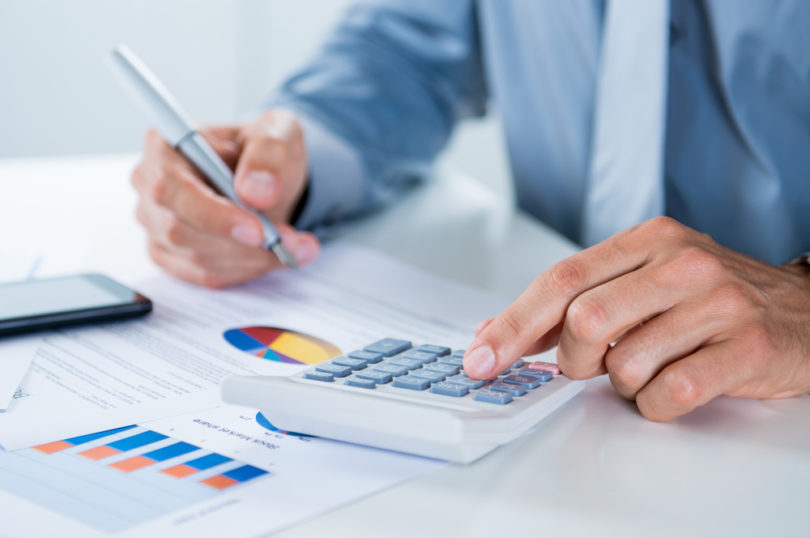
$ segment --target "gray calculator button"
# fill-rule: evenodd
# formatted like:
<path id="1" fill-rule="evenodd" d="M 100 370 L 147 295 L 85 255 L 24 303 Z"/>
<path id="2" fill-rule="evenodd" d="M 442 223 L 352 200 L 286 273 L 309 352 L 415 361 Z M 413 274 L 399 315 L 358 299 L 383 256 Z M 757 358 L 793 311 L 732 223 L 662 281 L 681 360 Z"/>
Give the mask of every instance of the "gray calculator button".
<path id="1" fill-rule="evenodd" d="M 410 350 L 400 356 L 411 359 L 419 360 L 421 365 L 435 360 L 437 355 L 434 353 L 423 351 L 414 350 Z"/>
<path id="2" fill-rule="evenodd" d="M 415 348 L 418 351 L 423 351 L 433 353 L 439 356 L 443 356 L 449 354 L 451 350 L 447 347 L 434 345 L 422 345 Z"/>
<path id="3" fill-rule="evenodd" d="M 475 380 L 470 378 L 465 374 L 459 374 L 454 376 L 447 378 L 447 382 L 455 383 L 464 385 L 471 389 L 477 389 L 484 385 L 484 381 L 480 380 Z"/>
<path id="4" fill-rule="evenodd" d="M 386 338 L 363 348 L 366 351 L 380 353 L 387 357 L 400 353 L 410 348 L 412 344 L 408 341 L 390 338 Z"/>
<path id="5" fill-rule="evenodd" d="M 368 368 L 370 369 L 363 370 L 357 373 L 356 377 L 365 379 L 369 379 L 375 381 L 376 383 L 383 384 L 387 383 L 391 380 L 393 376 L 388 372 L 380 371 L 375 368 Z"/>
<path id="6" fill-rule="evenodd" d="M 390 364 L 394 364 L 404 366 L 410 369 L 420 368 L 422 362 L 416 359 L 407 358 L 401 355 L 390 358 L 388 362 Z"/>
<path id="7" fill-rule="evenodd" d="M 525 363 L 523 359 L 518 359 L 510 368 L 510 370 L 515 370 L 524 366 Z"/>
<path id="8" fill-rule="evenodd" d="M 429 370 L 423 368 L 411 371 L 410 375 L 420 377 L 428 380 L 432 383 L 443 381 L 447 375 L 440 372 Z"/>
<path id="9" fill-rule="evenodd" d="M 482 389 L 474 393 L 473 398 L 478 401 L 487 402 L 502 405 L 510 403 L 512 401 L 512 397 L 509 393 L 486 389 Z"/>
<path id="10" fill-rule="evenodd" d="M 505 383 L 500 381 L 496 381 L 487 387 L 491 390 L 506 392 L 510 394 L 514 397 L 518 397 L 526 394 L 527 390 L 524 386 L 516 384 L 510 383 Z"/>
<path id="11" fill-rule="evenodd" d="M 364 360 L 341 356 L 334 359 L 331 361 L 335 364 L 352 368 L 354 370 L 359 370 L 365 368 L 367 363 Z"/>
<path id="12" fill-rule="evenodd" d="M 457 356 L 447 355 L 448 356 L 438 357 L 438 361 L 442 363 L 449 364 L 460 367 L 462 366 L 462 358 Z"/>
<path id="13" fill-rule="evenodd" d="M 466 351 L 466 350 L 461 349 L 459 350 L 454 350 L 451 354 L 451 356 L 456 357 L 462 357 L 465 355 Z"/>
<path id="14" fill-rule="evenodd" d="M 454 383 L 444 382 L 440 382 L 432 385 L 431 392 L 443 395 L 458 397 L 464 396 L 469 393 L 469 388 L 467 386 Z"/>
<path id="15" fill-rule="evenodd" d="M 435 362 L 437 363 L 430 363 L 425 365 L 424 368 L 433 371 L 440 372 L 446 376 L 453 375 L 457 374 L 459 371 L 459 367 L 451 364 L 443 363 Z"/>
<path id="16" fill-rule="evenodd" d="M 509 383 L 521 385 L 526 387 L 530 389 L 533 389 L 540 385 L 541 381 L 534 377 L 525 376 L 517 375 L 510 375 L 503 378 L 502 381 L 505 383 Z"/>
<path id="17" fill-rule="evenodd" d="M 519 375 L 537 378 L 542 382 L 547 382 L 553 378 L 553 374 L 549 371 L 533 369 L 527 367 L 518 369 L 515 373 Z"/>
<path id="18" fill-rule="evenodd" d="M 401 365 L 388 363 L 387 362 L 382 364 L 374 366 L 374 369 L 388 373 L 395 377 L 398 376 L 403 375 L 408 372 L 409 369 L 408 366 Z"/>
<path id="19" fill-rule="evenodd" d="M 335 377 L 333 375 L 325 372 L 313 371 L 308 371 L 304 373 L 304 378 L 309 379 L 327 382 L 332 382 Z"/>
<path id="20" fill-rule="evenodd" d="M 336 377 L 344 377 L 350 374 L 353 370 L 349 367 L 329 362 L 318 365 L 315 369 L 318 371 L 325 372 L 331 374 Z"/>
<path id="21" fill-rule="evenodd" d="M 351 386 L 372 389 L 376 387 L 376 382 L 370 379 L 365 379 L 357 377 L 351 377 L 345 380 L 345 384 Z"/>
<path id="22" fill-rule="evenodd" d="M 373 363 L 377 363 L 381 361 L 384 355 L 381 353 L 370 352 L 362 350 L 358 350 L 352 352 L 348 354 L 348 357 L 366 361 L 369 364 Z"/>
<path id="23" fill-rule="evenodd" d="M 405 376 L 400 376 L 393 380 L 392 386 L 397 387 L 415 390 L 425 390 L 430 385 L 430 381 L 424 378 L 409 375 Z"/>

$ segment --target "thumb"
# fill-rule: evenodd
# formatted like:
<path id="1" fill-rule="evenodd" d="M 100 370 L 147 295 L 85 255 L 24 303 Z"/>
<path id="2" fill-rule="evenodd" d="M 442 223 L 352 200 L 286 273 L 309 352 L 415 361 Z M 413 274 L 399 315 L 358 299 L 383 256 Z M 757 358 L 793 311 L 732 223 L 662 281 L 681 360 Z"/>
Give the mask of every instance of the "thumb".
<path id="1" fill-rule="evenodd" d="M 242 201 L 255 209 L 266 210 L 274 206 L 279 199 L 280 189 L 279 172 L 280 164 L 274 156 L 279 153 L 277 146 L 279 142 L 268 137 L 259 137 L 248 140 L 239 159 L 235 176 L 235 187 L 237 194 Z"/>

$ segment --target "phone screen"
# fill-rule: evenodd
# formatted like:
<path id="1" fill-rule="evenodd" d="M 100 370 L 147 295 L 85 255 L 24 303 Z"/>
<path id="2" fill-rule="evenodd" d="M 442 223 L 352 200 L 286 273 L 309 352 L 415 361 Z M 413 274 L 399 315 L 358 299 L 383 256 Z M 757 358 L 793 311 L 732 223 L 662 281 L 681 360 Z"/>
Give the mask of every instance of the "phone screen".
<path id="1" fill-rule="evenodd" d="M 92 280 L 81 276 L 41 280 L 24 281 L 0 286 L 0 319 L 11 319 L 73 311 L 131 303 L 131 297 L 123 297 L 99 285 Z"/>

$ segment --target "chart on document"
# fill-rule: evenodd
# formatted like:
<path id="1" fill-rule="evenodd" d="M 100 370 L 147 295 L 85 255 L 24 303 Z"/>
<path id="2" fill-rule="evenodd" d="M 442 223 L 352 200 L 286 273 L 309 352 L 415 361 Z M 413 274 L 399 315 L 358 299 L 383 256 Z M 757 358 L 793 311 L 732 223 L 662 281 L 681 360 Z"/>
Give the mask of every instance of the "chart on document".
<path id="1" fill-rule="evenodd" d="M 143 427 L 129 426 L 54 442 L 18 451 L 0 454 L 0 488 L 103 531 L 116 532 L 215 497 L 251 481 L 271 479 L 273 474 L 259 468 Z"/>
<path id="2" fill-rule="evenodd" d="M 340 355 L 341 351 L 338 347 L 322 339 L 304 333 L 275 327 L 255 326 L 229 329 L 223 335 L 226 341 L 241 351 L 264 359 L 294 364 L 318 364 Z"/>

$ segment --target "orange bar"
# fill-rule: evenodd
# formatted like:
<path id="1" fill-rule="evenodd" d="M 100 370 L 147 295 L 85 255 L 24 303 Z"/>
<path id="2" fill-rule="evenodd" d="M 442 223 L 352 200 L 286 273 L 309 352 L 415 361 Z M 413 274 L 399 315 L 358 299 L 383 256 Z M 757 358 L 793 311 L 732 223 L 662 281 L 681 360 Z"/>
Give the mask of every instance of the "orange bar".
<path id="1" fill-rule="evenodd" d="M 109 466 L 124 472 L 131 472 L 146 467 L 155 463 L 154 460 L 141 456 L 131 457 L 133 458 L 124 459 Z"/>
<path id="2" fill-rule="evenodd" d="M 164 468 L 161 472 L 169 475 L 176 478 L 182 478 L 198 472 L 198 470 L 183 464 L 179 464 L 165 469 Z"/>
<path id="3" fill-rule="evenodd" d="M 232 486 L 238 484 L 238 482 L 225 476 L 221 475 L 217 475 L 202 481 L 202 483 L 219 490 L 222 490 Z"/>
<path id="4" fill-rule="evenodd" d="M 46 454 L 52 454 L 72 447 L 73 445 L 64 441 L 57 441 L 33 447 L 36 450 Z"/>
<path id="5" fill-rule="evenodd" d="M 121 452 L 106 445 L 102 445 L 97 447 L 84 451 L 78 454 L 84 457 L 95 461 L 103 459 L 120 453 Z"/>

